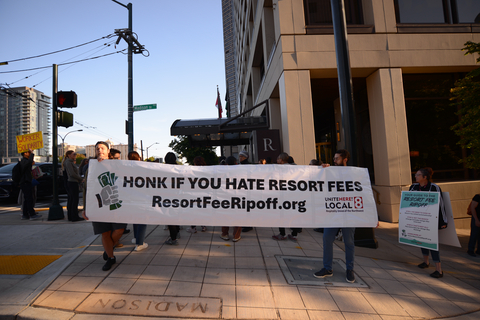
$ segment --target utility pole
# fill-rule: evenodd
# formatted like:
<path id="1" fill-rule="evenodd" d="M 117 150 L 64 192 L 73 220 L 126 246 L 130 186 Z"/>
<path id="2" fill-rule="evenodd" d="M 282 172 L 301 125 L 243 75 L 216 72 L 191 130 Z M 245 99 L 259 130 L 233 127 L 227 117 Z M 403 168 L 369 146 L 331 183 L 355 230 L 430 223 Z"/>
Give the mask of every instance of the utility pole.
<path id="1" fill-rule="evenodd" d="M 127 123 L 128 145 L 128 152 L 134 151 L 133 122 L 133 56 L 132 58 L 133 53 L 142 53 L 147 50 L 140 44 L 133 34 L 133 8 L 132 3 L 128 3 L 128 5 L 125 5 L 115 0 L 111 0 L 125 8 L 129 11 L 129 24 L 128 29 L 116 29 L 115 32 L 119 37 L 116 43 L 117 45 L 122 38 L 127 42 L 128 46 L 128 118 Z"/>
<path id="2" fill-rule="evenodd" d="M 49 209 L 48 220 L 57 220 L 64 219 L 64 214 L 62 206 L 59 204 L 58 193 L 58 148 L 57 144 L 58 140 L 57 135 L 58 135 L 57 124 L 57 102 L 58 80 L 58 66 L 55 64 L 53 64 L 53 72 L 52 95 L 52 133 L 53 147 L 52 151 L 53 161 L 53 170 L 52 174 L 53 180 L 53 197 L 52 204 Z"/>

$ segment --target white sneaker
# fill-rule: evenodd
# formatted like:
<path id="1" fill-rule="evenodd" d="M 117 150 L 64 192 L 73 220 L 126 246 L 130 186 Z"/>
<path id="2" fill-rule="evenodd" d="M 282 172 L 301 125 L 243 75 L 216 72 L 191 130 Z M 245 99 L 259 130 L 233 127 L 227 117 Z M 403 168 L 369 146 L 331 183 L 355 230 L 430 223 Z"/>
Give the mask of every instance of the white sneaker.
<path id="1" fill-rule="evenodd" d="M 141 251 L 147 248 L 148 246 L 148 244 L 144 242 L 143 245 L 136 245 L 135 249 L 133 250 L 137 251 Z"/>
<path id="2" fill-rule="evenodd" d="M 186 231 L 193 234 L 196 233 L 197 233 L 196 227 L 194 228 L 187 228 Z"/>
<path id="3" fill-rule="evenodd" d="M 135 244 L 136 242 L 136 238 L 134 238 L 131 240 L 132 244 Z"/>
<path id="4" fill-rule="evenodd" d="M 168 226 L 166 224 L 163 229 L 164 230 L 168 230 Z"/>

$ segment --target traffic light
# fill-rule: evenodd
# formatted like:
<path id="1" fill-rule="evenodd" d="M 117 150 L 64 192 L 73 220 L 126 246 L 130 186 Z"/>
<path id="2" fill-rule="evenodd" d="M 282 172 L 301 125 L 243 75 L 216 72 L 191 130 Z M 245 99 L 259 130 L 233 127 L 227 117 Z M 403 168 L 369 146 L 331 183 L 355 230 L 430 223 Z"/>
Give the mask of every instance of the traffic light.
<path id="1" fill-rule="evenodd" d="M 58 111 L 57 112 L 57 127 L 60 126 L 68 128 L 68 127 L 73 126 L 73 114 L 68 112 Z"/>
<path id="2" fill-rule="evenodd" d="M 77 106 L 77 96 L 75 92 L 71 91 L 59 91 L 57 94 L 57 107 L 62 108 L 76 108 Z"/>

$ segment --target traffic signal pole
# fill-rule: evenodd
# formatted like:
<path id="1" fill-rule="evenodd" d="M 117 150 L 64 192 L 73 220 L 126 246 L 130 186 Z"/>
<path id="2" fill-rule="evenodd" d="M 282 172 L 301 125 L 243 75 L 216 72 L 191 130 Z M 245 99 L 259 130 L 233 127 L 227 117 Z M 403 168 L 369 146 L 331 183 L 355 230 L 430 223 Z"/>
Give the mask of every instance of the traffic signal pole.
<path id="1" fill-rule="evenodd" d="M 58 191 L 58 140 L 57 136 L 58 132 L 57 127 L 57 103 L 58 81 L 58 66 L 55 64 L 53 64 L 53 73 L 52 96 L 52 136 L 53 146 L 52 150 L 53 162 L 53 170 L 52 174 L 53 180 L 53 197 L 52 204 L 49 209 L 48 220 L 57 220 L 64 219 L 64 214 L 62 206 L 59 204 Z"/>

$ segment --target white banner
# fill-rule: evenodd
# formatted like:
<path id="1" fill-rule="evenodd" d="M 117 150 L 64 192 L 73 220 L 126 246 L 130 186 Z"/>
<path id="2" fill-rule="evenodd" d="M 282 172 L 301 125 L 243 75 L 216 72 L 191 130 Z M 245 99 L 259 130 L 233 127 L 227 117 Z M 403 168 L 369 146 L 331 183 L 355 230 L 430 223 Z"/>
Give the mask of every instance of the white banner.
<path id="1" fill-rule="evenodd" d="M 433 250 L 438 251 L 438 225 L 439 203 L 439 192 L 432 192 L 402 191 L 401 197 L 399 217 L 399 242 L 410 245 Z"/>
<path id="2" fill-rule="evenodd" d="M 332 167 L 324 168 L 316 166 L 286 165 L 188 166 L 121 160 L 106 160 L 99 162 L 91 160 L 89 165 L 86 213 L 90 220 L 97 221 L 145 224 L 226 226 L 285 227 L 376 227 L 378 216 L 367 169 L 352 167 Z"/>

